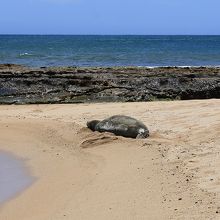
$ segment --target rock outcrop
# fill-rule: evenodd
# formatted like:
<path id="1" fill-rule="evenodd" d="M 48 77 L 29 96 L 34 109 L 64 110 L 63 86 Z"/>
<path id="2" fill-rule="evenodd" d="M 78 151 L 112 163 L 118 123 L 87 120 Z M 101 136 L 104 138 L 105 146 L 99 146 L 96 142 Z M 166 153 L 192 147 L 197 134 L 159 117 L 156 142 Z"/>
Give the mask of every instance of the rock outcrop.
<path id="1" fill-rule="evenodd" d="M 133 67 L 111 68 L 83 68 L 73 67 L 39 68 L 37 69 L 9 64 L 0 65 L 0 104 L 7 104 L 50 103 L 73 103 L 96 102 L 115 102 L 120 101 L 124 102 L 141 101 L 187 99 L 197 99 L 220 98 L 220 68 L 196 67 L 188 68 L 167 67 L 159 68 L 137 68 Z"/>

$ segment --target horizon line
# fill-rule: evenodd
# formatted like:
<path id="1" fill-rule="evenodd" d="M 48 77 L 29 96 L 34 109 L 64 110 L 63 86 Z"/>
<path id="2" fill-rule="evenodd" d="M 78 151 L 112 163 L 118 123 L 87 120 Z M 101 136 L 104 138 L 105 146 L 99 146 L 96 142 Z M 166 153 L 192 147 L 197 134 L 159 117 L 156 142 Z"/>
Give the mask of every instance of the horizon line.
<path id="1" fill-rule="evenodd" d="M 5 35 L 18 35 L 25 36 L 23 35 L 30 36 L 220 36 L 220 34 L 37 34 L 39 33 L 34 34 L 30 34 L 22 33 L 23 34 L 17 33 L 7 33 L 1 34 L 0 32 L 0 36 Z"/>

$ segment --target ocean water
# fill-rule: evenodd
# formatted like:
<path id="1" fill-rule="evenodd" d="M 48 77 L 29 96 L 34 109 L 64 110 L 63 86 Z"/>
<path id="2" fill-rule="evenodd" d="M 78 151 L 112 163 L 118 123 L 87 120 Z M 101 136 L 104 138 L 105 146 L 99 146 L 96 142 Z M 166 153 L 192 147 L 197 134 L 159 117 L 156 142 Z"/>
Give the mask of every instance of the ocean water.
<path id="1" fill-rule="evenodd" d="M 220 66 L 220 36 L 131 36 L 94 36 L 44 35 L 0 35 L 0 63 L 9 63 L 22 64 L 35 67 L 46 66 Z"/>

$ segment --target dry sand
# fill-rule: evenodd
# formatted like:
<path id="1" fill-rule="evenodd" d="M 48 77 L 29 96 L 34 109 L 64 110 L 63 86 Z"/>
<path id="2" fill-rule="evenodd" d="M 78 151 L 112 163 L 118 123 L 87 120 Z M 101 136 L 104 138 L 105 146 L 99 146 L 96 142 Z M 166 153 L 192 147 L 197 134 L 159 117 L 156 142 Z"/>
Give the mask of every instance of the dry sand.
<path id="1" fill-rule="evenodd" d="M 30 187 L 11 200 L 0 206 L 0 220 L 7 220 L 93 220 L 156 219 L 220 219 L 220 100 L 204 100 L 200 101 L 188 101 L 137 103 L 80 104 L 74 105 L 37 105 L 15 106 L 0 106 L 0 150 L 11 152 L 24 159 L 31 172 L 38 179 Z M 151 133 L 150 138 L 142 140 L 128 139 L 107 134 L 93 133 L 84 127 L 87 120 L 104 118 L 118 113 L 129 115 L 141 120 L 148 126 Z"/>

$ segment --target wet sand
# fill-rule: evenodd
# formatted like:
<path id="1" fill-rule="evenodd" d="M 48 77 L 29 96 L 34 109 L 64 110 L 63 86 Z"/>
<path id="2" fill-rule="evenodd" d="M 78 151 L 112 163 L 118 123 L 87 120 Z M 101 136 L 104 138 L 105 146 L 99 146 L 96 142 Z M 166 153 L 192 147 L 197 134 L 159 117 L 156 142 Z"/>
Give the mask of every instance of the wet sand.
<path id="1" fill-rule="evenodd" d="M 20 157 L 28 158 L 27 164 L 30 168 L 33 176 L 38 177 L 37 181 L 21 194 L 3 205 L 0 209 L 0 219 L 14 220 L 20 219 L 24 220 L 67 219 L 187 219 L 220 219 L 220 171 L 220 100 L 212 100 L 139 103 L 116 103 L 61 105 L 0 106 L 0 150 L 6 150 Z M 107 134 L 93 133 L 84 127 L 87 120 L 104 118 L 118 113 L 129 115 L 141 120 L 147 125 L 151 133 L 150 138 L 143 140 L 128 139 Z"/>

